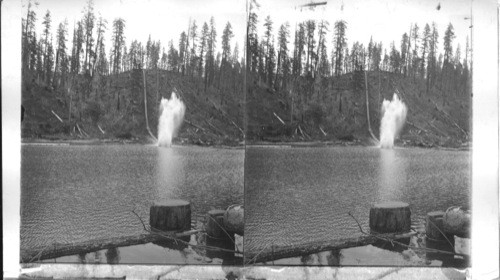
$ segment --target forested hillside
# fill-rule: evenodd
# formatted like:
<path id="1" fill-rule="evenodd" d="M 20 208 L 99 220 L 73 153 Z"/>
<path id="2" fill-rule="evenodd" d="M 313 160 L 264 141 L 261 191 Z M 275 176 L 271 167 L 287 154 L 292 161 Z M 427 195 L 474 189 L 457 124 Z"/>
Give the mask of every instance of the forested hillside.
<path id="1" fill-rule="evenodd" d="M 269 15 L 260 21 L 256 5 L 251 5 L 248 20 L 248 50 L 247 63 L 249 71 L 248 104 L 248 141 L 277 141 L 352 140 L 371 141 L 370 129 L 378 137 L 381 114 L 380 110 L 383 99 L 391 99 L 396 92 L 408 108 L 407 122 L 400 139 L 403 144 L 426 146 L 463 146 L 470 142 L 471 104 L 471 54 L 468 37 L 465 41 L 465 51 L 456 43 L 453 25 L 449 23 L 441 39 L 436 23 L 428 24 L 421 30 L 417 24 L 412 24 L 409 33 L 402 34 L 399 46 L 393 41 L 389 47 L 371 39 L 367 47 L 357 41 L 348 44 L 348 22 L 339 19 L 331 25 L 327 20 L 308 20 L 296 23 L 295 34 L 287 21 L 276 26 Z"/>
<path id="2" fill-rule="evenodd" d="M 178 138 L 179 142 L 205 145 L 216 144 L 236 144 L 243 140 L 244 85 L 243 80 L 244 61 L 240 59 L 238 44 L 231 46 L 231 40 L 234 36 L 230 21 L 224 25 L 223 33 L 219 36 L 216 31 L 214 18 L 198 26 L 196 20 L 190 20 L 186 30 L 180 34 L 178 45 L 172 40 L 165 46 L 149 37 L 146 43 L 130 39 L 130 46 L 125 44 L 126 20 L 117 17 L 110 25 L 103 17 L 97 18 L 93 3 L 89 0 L 83 10 L 81 19 L 74 24 L 71 41 L 68 35 L 68 20 L 58 23 L 57 32 L 52 33 L 51 12 L 47 10 L 42 19 L 43 34 L 37 34 L 37 3 L 28 1 L 26 16 L 22 22 L 22 104 L 26 110 L 22 128 L 22 138 L 75 139 L 90 139 L 96 138 L 113 139 L 139 139 L 152 142 L 157 130 L 159 105 L 161 98 L 168 98 L 174 90 L 186 105 L 186 118 Z M 108 56 L 104 38 L 107 31 L 112 33 Z M 217 40 L 222 43 L 218 49 Z"/>
<path id="3" fill-rule="evenodd" d="M 246 34 L 233 34 L 231 22 L 225 23 L 222 34 L 217 34 L 215 17 L 202 24 L 190 19 L 178 42 L 171 40 L 165 45 L 151 37 L 145 42 L 126 38 L 127 22 L 119 17 L 109 23 L 94 11 L 93 2 L 89 0 L 82 11 L 82 18 L 74 22 L 70 39 L 68 20 L 59 23 L 54 33 L 50 10 L 45 12 L 40 23 L 36 3 L 29 0 L 22 23 L 22 103 L 27 112 L 22 127 L 22 138 L 75 139 L 139 139 L 153 143 L 158 121 L 158 108 L 161 98 L 169 98 L 172 91 L 176 92 L 187 105 L 186 117 L 177 141 L 204 145 L 241 143 L 245 138 L 249 143 L 263 141 L 356 141 L 369 142 L 379 134 L 382 101 L 397 93 L 408 108 L 407 121 L 399 141 L 403 144 L 426 146 L 463 146 L 470 141 L 472 51 L 468 38 L 456 38 L 453 25 L 448 23 L 441 37 L 436 23 L 425 24 L 422 28 L 412 23 L 410 30 L 388 46 L 370 39 L 367 47 L 358 41 L 350 42 L 348 21 L 309 20 L 294 23 L 295 28 L 288 22 L 274 24 L 270 16 L 259 19 L 254 1 L 250 1 L 248 17 L 246 48 L 240 49 L 237 43 L 232 45 L 232 38 Z M 111 39 L 107 47 L 104 39 L 110 31 Z M 37 26 L 42 26 L 42 33 L 37 35 Z M 460 45 L 462 39 L 465 44 L 463 51 Z"/>

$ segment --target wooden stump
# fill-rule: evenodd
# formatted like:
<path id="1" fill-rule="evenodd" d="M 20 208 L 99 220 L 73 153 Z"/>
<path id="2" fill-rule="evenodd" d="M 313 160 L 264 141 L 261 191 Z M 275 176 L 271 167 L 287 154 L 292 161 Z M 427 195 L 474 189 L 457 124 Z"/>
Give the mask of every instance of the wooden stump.
<path id="1" fill-rule="evenodd" d="M 224 215 L 226 211 L 222 210 L 212 210 L 207 213 L 206 231 L 209 236 L 213 238 L 220 239 L 229 239 L 230 236 L 224 228 Z M 234 240 L 234 233 L 232 237 Z"/>
<path id="2" fill-rule="evenodd" d="M 244 233 L 244 209 L 242 205 L 235 205 L 228 207 L 224 214 L 224 227 L 225 227 L 227 231 L 238 234 L 239 235 L 243 235 Z"/>
<path id="3" fill-rule="evenodd" d="M 155 203 L 150 209 L 150 225 L 152 230 L 167 231 L 183 231 L 190 230 L 191 226 L 191 212 L 190 203 L 186 201 L 182 200 L 169 200 L 159 203 Z"/>
<path id="4" fill-rule="evenodd" d="M 443 225 L 443 217 L 445 213 L 444 211 L 434 211 L 427 213 L 426 222 L 426 234 L 427 238 L 437 241 L 444 241 L 448 238 L 450 240 L 452 240 L 453 236 L 451 235 L 446 235 L 446 238 L 443 234 L 445 233 Z"/>
<path id="5" fill-rule="evenodd" d="M 378 233 L 385 233 L 406 232 L 410 230 L 411 220 L 411 213 L 410 209 L 409 204 L 402 202 L 386 202 L 375 204 L 370 210 L 370 215 L 369 222 L 371 231 Z"/>

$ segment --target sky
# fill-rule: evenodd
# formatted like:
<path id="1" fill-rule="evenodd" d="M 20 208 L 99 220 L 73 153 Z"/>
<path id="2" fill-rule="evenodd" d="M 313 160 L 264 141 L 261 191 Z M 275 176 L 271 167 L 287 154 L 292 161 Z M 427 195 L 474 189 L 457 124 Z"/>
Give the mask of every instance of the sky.
<path id="1" fill-rule="evenodd" d="M 100 13 L 108 22 L 105 41 L 106 49 L 108 53 L 111 45 L 112 21 L 120 17 L 125 19 L 125 37 L 127 49 L 132 40 L 136 39 L 144 44 L 146 43 L 150 34 L 153 41 L 161 40 L 162 46 L 167 47 L 170 40 L 174 40 L 174 45 L 178 48 L 180 33 L 188 29 L 190 19 L 196 20 L 199 34 L 204 21 L 209 25 L 210 17 L 214 16 L 217 33 L 217 48 L 221 51 L 221 42 L 222 32 L 228 20 L 231 24 L 234 35 L 231 41 L 231 51 L 233 51 L 235 43 L 238 42 L 240 56 L 242 58 L 245 35 L 245 0 L 163 0 L 94 0 L 94 12 L 97 19 Z M 37 15 L 37 34 L 41 34 L 43 18 L 47 10 L 51 11 L 52 23 L 52 33 L 55 34 L 59 23 L 68 20 L 68 37 L 69 47 L 72 40 L 73 27 L 75 22 L 81 19 L 83 15 L 82 12 L 88 0 L 70 0 L 66 1 L 54 0 L 36 0 L 39 4 L 36 9 Z M 27 6 L 28 0 L 22 0 L 23 6 L 23 18 L 26 17 Z"/>
<path id="2" fill-rule="evenodd" d="M 393 40 L 399 49 L 402 34 L 409 31 L 412 24 L 417 23 L 422 31 L 426 23 L 436 22 L 439 34 L 439 47 L 442 52 L 443 36 L 448 23 L 452 23 L 455 31 L 454 50 L 459 43 L 464 57 L 466 37 L 470 35 L 470 20 L 463 18 L 470 17 L 471 7 L 470 0 L 317 0 L 257 0 L 261 8 L 256 10 L 259 19 L 258 32 L 262 35 L 264 18 L 269 15 L 274 23 L 274 33 L 276 37 L 280 25 L 288 21 L 293 35 L 296 23 L 309 19 L 326 19 L 330 24 L 330 31 L 328 35 L 328 54 L 332 45 L 333 23 L 341 18 L 347 22 L 347 36 L 349 48 L 356 40 L 367 46 L 371 36 L 375 42 L 382 42 L 384 47 L 388 49 Z M 214 15 L 217 31 L 217 47 L 220 52 L 222 31 L 228 21 L 231 22 L 234 36 L 231 42 L 232 50 L 238 41 L 240 58 L 242 56 L 246 29 L 246 0 L 98 0 L 94 0 L 94 10 L 97 17 L 101 14 L 109 22 L 105 44 L 109 53 L 113 20 L 120 17 L 126 20 L 125 36 L 127 48 L 134 39 L 145 43 L 151 33 L 152 40 L 160 40 L 165 48 L 171 39 L 177 48 L 181 31 L 187 31 L 190 19 L 196 20 L 199 32 L 204 21 L 209 23 L 210 17 Z M 52 18 L 52 30 L 54 34 L 59 23 L 67 19 L 69 24 L 69 39 L 72 39 L 73 24 L 82 17 L 87 0 L 72 0 L 68 1 L 50 0 L 38 0 L 37 17 L 38 35 L 42 30 L 42 23 L 46 10 L 50 10 Z M 326 5 L 320 6 L 313 10 L 299 6 L 313 2 L 327 1 Z M 24 11 L 28 0 L 23 0 Z M 290 41 L 294 40 L 292 34 Z"/>
<path id="3" fill-rule="evenodd" d="M 439 46 L 442 50 L 443 36 L 447 26 L 451 22 L 455 31 L 454 50 L 459 42 L 463 51 L 465 50 L 466 36 L 470 34 L 470 21 L 463 18 L 470 17 L 471 7 L 471 0 L 373 0 L 369 1 L 355 0 L 314 0 L 314 2 L 327 2 L 326 5 L 318 6 L 313 10 L 306 8 L 300 8 L 301 5 L 313 2 L 312 0 L 257 0 L 261 7 L 256 10 L 259 19 L 258 28 L 259 35 L 263 34 L 263 25 L 265 17 L 270 16 L 274 24 L 274 33 L 277 37 L 277 31 L 282 23 L 288 21 L 291 28 L 291 34 L 293 34 L 297 23 L 310 19 L 327 20 L 330 24 L 327 46 L 331 48 L 333 37 L 333 28 L 334 22 L 341 19 L 347 21 L 347 36 L 349 49 L 354 41 L 358 41 L 367 46 L 372 35 L 374 42 L 383 42 L 383 47 L 388 48 L 393 40 L 399 50 L 402 35 L 405 31 L 408 35 L 412 24 L 418 24 L 420 35 L 426 23 L 436 22 L 439 35 Z"/>

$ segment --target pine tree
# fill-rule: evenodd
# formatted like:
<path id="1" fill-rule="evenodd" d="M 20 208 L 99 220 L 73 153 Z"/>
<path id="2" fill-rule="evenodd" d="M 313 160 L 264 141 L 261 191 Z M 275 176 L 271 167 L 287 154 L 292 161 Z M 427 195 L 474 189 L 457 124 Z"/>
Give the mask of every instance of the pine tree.
<path id="1" fill-rule="evenodd" d="M 60 23 L 57 30 L 57 35 L 56 39 L 57 43 L 56 56 L 53 85 L 53 88 L 57 86 L 61 83 L 61 79 L 64 79 L 63 73 L 67 73 L 67 63 L 64 62 L 67 58 L 67 49 L 66 45 L 67 39 L 67 33 L 68 33 L 67 29 L 68 23 L 66 18 L 65 21 Z M 58 78 L 56 81 L 56 77 Z M 57 80 L 57 85 L 56 83 Z"/>
<path id="2" fill-rule="evenodd" d="M 247 41 L 247 66 L 251 71 L 252 73 L 256 73 L 258 64 L 258 44 L 259 46 L 258 40 L 257 29 L 258 19 L 257 14 L 250 10 L 247 31 L 248 36 Z"/>
<path id="3" fill-rule="evenodd" d="M 445 68 L 451 64 L 452 60 L 453 47 L 452 46 L 453 40 L 455 37 L 453 26 L 450 22 L 445 32 L 443 40 L 444 48 L 444 56 L 443 65 Z"/>
<path id="4" fill-rule="evenodd" d="M 42 23 L 44 27 L 43 32 L 43 67 L 44 69 L 43 74 L 43 78 L 47 83 L 48 81 L 48 72 L 47 72 L 49 61 L 49 55 L 48 51 L 49 43 L 49 36 L 52 34 L 50 33 L 51 27 L 51 17 L 50 12 L 48 9 Z"/>
<path id="5" fill-rule="evenodd" d="M 23 22 L 22 41 L 22 63 L 23 71 L 26 69 L 34 70 L 36 65 L 36 56 L 37 42 L 35 29 L 36 17 L 36 13 L 34 9 L 38 6 L 37 2 L 32 3 L 32 0 L 29 0 L 28 3 L 26 18 Z"/>
<path id="6" fill-rule="evenodd" d="M 198 58 L 196 54 L 197 48 L 197 41 L 198 37 L 197 30 L 198 27 L 195 20 L 194 20 L 192 24 L 191 23 L 190 36 L 191 44 L 189 66 L 191 76 L 194 76 L 195 70 L 197 66 L 197 62 Z"/>
<path id="7" fill-rule="evenodd" d="M 113 59 L 113 73 L 119 73 L 119 72 L 121 68 L 122 58 L 122 53 L 125 42 L 124 32 L 125 26 L 125 20 L 121 18 L 118 18 L 113 21 L 113 37 L 112 35 L 113 47 L 112 51 Z"/>
<path id="8" fill-rule="evenodd" d="M 418 70 L 419 62 L 420 60 L 418 54 L 418 45 L 420 37 L 419 34 L 419 28 L 417 24 L 416 23 L 411 31 L 411 36 L 412 44 L 413 48 L 411 58 L 411 76 L 415 78 L 417 74 Z"/>
<path id="9" fill-rule="evenodd" d="M 400 73 L 401 60 L 401 56 L 400 52 L 396 49 L 394 42 L 392 42 L 391 46 L 391 50 L 390 55 L 389 57 L 391 70 L 395 73 Z"/>
<path id="10" fill-rule="evenodd" d="M 208 85 L 213 85 L 214 80 L 216 71 L 215 66 L 215 58 L 216 40 L 216 36 L 217 36 L 214 17 L 211 17 L 210 22 L 209 30 L 207 40 L 207 48 L 205 68 L 205 91 Z"/>
<path id="11" fill-rule="evenodd" d="M 162 51 L 162 53 L 160 65 L 161 69 L 167 70 L 168 62 L 168 57 L 166 51 L 165 53 L 165 48 L 163 48 Z"/>
<path id="12" fill-rule="evenodd" d="M 401 40 L 401 65 L 403 72 L 403 74 L 406 78 L 407 73 L 407 69 L 408 59 L 407 55 L 409 46 L 409 38 L 407 34 L 408 33 L 404 33 Z"/>
<path id="13" fill-rule="evenodd" d="M 198 71 L 200 77 L 204 77 L 207 75 L 204 71 L 204 63 L 206 63 L 205 57 L 206 53 L 208 37 L 209 35 L 209 31 L 208 24 L 205 22 L 202 28 L 200 40 L 200 45 L 199 50 L 200 48 L 199 63 L 199 67 Z"/>
<path id="14" fill-rule="evenodd" d="M 455 35 L 453 26 L 450 22 L 444 34 L 443 41 L 444 52 L 443 61 L 443 66 L 442 75 L 444 76 L 443 81 L 444 88 L 443 95 L 449 88 L 451 77 L 453 70 L 453 61 L 452 57 L 453 53 L 453 48 L 452 44 L 455 37 Z M 446 101 L 443 97 L 443 103 Z"/>
<path id="15" fill-rule="evenodd" d="M 421 59 L 421 65 L 420 69 L 421 77 L 424 78 L 426 77 L 426 59 L 427 61 L 427 65 L 429 60 L 428 57 L 429 42 L 431 38 L 431 32 L 429 24 L 425 24 L 424 31 L 422 35 L 422 41 L 421 52 L 422 50 Z"/>
<path id="16" fill-rule="evenodd" d="M 84 36 L 83 31 L 82 23 L 78 20 L 76 30 L 74 30 L 72 53 L 71 66 L 71 73 L 76 74 L 80 73 L 81 61 L 81 57 L 80 57 L 82 52 Z"/>
<path id="17" fill-rule="evenodd" d="M 342 72 L 343 68 L 342 65 L 344 58 L 344 50 L 347 45 L 346 32 L 347 27 L 347 23 L 342 20 L 340 21 L 335 22 L 334 29 L 334 46 L 335 66 L 335 70 L 334 75 L 339 76 Z"/>
<path id="18" fill-rule="evenodd" d="M 43 77 L 44 72 L 43 70 L 44 66 L 42 57 L 43 51 L 43 39 L 39 38 L 38 40 L 37 47 L 35 52 L 36 56 L 36 66 L 37 80 L 40 81 L 40 77 Z"/>
<path id="19" fill-rule="evenodd" d="M 93 35 L 93 31 L 95 23 L 94 7 L 93 0 L 88 0 L 83 12 L 84 15 L 82 21 L 83 22 L 84 34 L 85 47 L 84 70 L 87 74 L 92 67 L 90 59 L 93 57 L 92 49 L 94 42 Z"/>
<path id="20" fill-rule="evenodd" d="M 153 42 L 151 49 L 151 68 L 156 69 L 159 67 L 160 55 L 161 44 L 160 41 L 156 41 L 158 42 Z"/>
<path id="21" fill-rule="evenodd" d="M 177 50 L 175 48 L 172 40 L 171 40 L 169 45 L 168 60 L 168 70 L 175 72 L 178 72 L 179 70 L 179 54 Z"/>
<path id="22" fill-rule="evenodd" d="M 274 45 L 274 36 L 273 36 L 270 43 L 267 47 L 268 47 L 267 61 L 266 68 L 267 66 L 266 72 L 267 76 L 266 78 L 268 82 L 268 86 L 271 88 L 273 87 L 274 75 L 274 70 L 276 66 L 275 50 Z"/>
<path id="23" fill-rule="evenodd" d="M 46 49 L 47 49 L 44 61 L 44 65 L 45 81 L 49 86 L 52 82 L 53 72 L 52 70 L 54 66 L 54 53 L 52 41 L 52 35 L 50 39 L 46 44 Z"/>
<path id="24" fill-rule="evenodd" d="M 100 74 L 102 75 L 107 72 L 105 68 L 107 63 L 106 58 L 104 42 L 104 34 L 107 28 L 107 20 L 102 18 L 102 16 L 100 16 L 97 25 L 97 39 L 95 47 L 94 56 L 93 61 L 94 59 L 94 69 L 92 72 L 96 71 Z"/>
<path id="25" fill-rule="evenodd" d="M 290 33 L 289 28 L 289 23 L 287 22 L 280 26 L 278 33 L 278 55 L 276 75 L 275 86 L 278 91 L 281 87 L 285 87 L 286 79 L 285 73 L 290 73 L 290 69 L 285 69 L 285 67 L 289 67 L 289 63 L 285 63 L 286 60 L 288 60 L 288 46 Z"/>
<path id="26" fill-rule="evenodd" d="M 318 71 L 321 76 L 328 76 L 330 67 L 327 53 L 326 40 L 326 33 L 329 31 L 328 28 L 329 25 L 327 21 L 321 20 L 318 26 L 318 52 L 317 50 L 318 59 L 316 60 L 315 71 Z"/>
<path id="27" fill-rule="evenodd" d="M 264 46 L 263 44 L 264 64 L 264 73 L 262 73 L 264 81 L 268 83 L 268 70 L 270 69 L 269 65 L 271 57 L 270 56 L 271 40 L 273 28 L 273 23 L 270 17 L 271 16 L 267 16 L 264 21 L 264 34 L 263 38 Z"/>
<path id="28" fill-rule="evenodd" d="M 435 83 L 437 75 L 437 55 L 438 37 L 439 37 L 436 24 L 434 21 L 432 24 L 432 29 L 431 34 L 429 40 L 429 48 L 427 68 L 426 91 L 428 93 L 430 89 Z"/>
<path id="29" fill-rule="evenodd" d="M 316 42 L 314 37 L 316 26 L 316 22 L 313 20 L 308 20 L 305 22 L 306 34 L 306 53 L 307 51 L 306 60 L 306 64 L 305 71 L 306 75 L 310 76 L 312 72 L 312 66 L 314 62 L 316 56 L 315 49 Z"/>
<path id="30" fill-rule="evenodd" d="M 181 32 L 179 42 L 179 61 L 181 65 L 180 66 L 180 71 L 182 74 L 183 76 L 185 73 L 185 66 L 183 62 L 185 61 L 185 57 L 187 52 L 187 43 L 188 39 L 186 34 L 183 30 L 183 32 Z"/>
<path id="31" fill-rule="evenodd" d="M 231 48 L 230 41 L 234 36 L 230 22 L 227 22 L 227 23 L 223 31 L 222 40 L 221 45 L 222 43 L 222 52 L 221 69 L 219 77 L 219 85 L 222 78 L 222 77 L 226 75 L 226 70 L 231 67 Z"/>
<path id="32" fill-rule="evenodd" d="M 306 42 L 305 35 L 305 26 L 303 23 L 299 23 L 298 28 L 298 30 L 296 30 L 294 46 L 293 70 L 293 75 L 296 77 L 301 75 L 302 73 L 302 57 L 305 52 L 305 46 Z"/>

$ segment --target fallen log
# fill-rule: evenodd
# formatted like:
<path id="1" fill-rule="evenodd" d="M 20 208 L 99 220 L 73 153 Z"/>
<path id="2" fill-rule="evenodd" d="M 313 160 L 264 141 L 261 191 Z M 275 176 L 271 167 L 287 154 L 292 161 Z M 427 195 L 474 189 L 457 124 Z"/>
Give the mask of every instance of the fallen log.
<path id="1" fill-rule="evenodd" d="M 188 120 L 187 119 L 183 121 L 185 121 L 185 122 L 194 127 L 203 131 L 205 131 L 205 129 L 197 125 L 196 125 Z"/>
<path id="2" fill-rule="evenodd" d="M 411 233 L 399 234 L 389 234 L 361 236 L 357 237 L 341 238 L 333 240 L 318 242 L 311 242 L 298 245 L 276 246 L 268 247 L 260 252 L 255 252 L 245 251 L 245 264 L 252 264 L 287 258 L 296 257 L 313 254 L 321 252 L 342 249 L 364 246 L 372 244 L 380 240 L 380 238 L 390 239 L 392 240 L 397 239 L 408 238 L 416 234 L 416 232 L 409 232 Z"/>
<path id="3" fill-rule="evenodd" d="M 102 134 L 105 134 L 105 131 L 99 126 L 101 125 L 97 125 Z"/>
<path id="4" fill-rule="evenodd" d="M 58 120 L 62 123 L 63 123 L 63 120 L 52 110 L 51 109 L 52 114 L 57 117 Z"/>
<path id="5" fill-rule="evenodd" d="M 454 121 L 453 121 L 452 117 L 443 110 L 439 108 L 437 104 L 434 102 L 432 102 L 435 107 L 435 109 L 439 112 L 444 116 L 445 116 L 445 120 L 446 120 L 456 127 L 457 128 L 467 137 L 469 136 L 467 132 L 462 128 Z"/>
<path id="6" fill-rule="evenodd" d="M 320 125 L 319 127 L 320 131 L 322 132 L 324 136 L 327 136 L 327 134 L 321 127 Z"/>
<path id="7" fill-rule="evenodd" d="M 209 98 L 209 101 L 213 104 L 214 108 L 216 108 L 221 114 L 224 117 L 229 121 L 241 132 L 243 137 L 245 137 L 245 133 L 234 121 L 230 119 L 228 115 L 211 100 Z"/>
<path id="8" fill-rule="evenodd" d="M 273 114 L 284 126 L 285 124 L 285 123 L 274 111 Z"/>
<path id="9" fill-rule="evenodd" d="M 26 263 L 46 259 L 50 259 L 65 256 L 74 255 L 82 253 L 87 253 L 111 248 L 143 244 L 161 240 L 161 236 L 150 234 L 139 234 L 141 235 L 128 236 L 105 239 L 99 239 L 67 244 L 60 244 L 56 243 L 43 247 L 27 249 L 21 249 L 20 256 L 21 254 L 21 262 Z"/>

